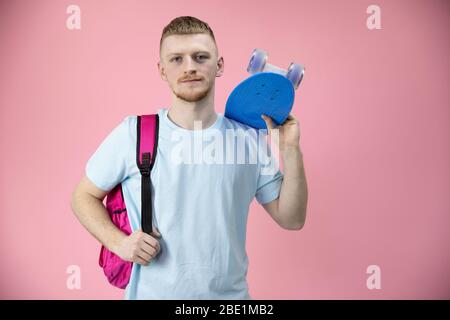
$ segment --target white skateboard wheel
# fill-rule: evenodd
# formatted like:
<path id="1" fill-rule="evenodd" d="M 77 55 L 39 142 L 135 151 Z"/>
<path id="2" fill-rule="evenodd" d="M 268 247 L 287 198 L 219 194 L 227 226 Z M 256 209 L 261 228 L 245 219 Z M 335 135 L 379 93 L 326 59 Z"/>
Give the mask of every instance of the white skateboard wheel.
<path id="1" fill-rule="evenodd" d="M 297 89 L 301 82 L 304 74 L 304 68 L 301 64 L 291 63 L 288 69 L 286 76 L 289 79 L 293 86 L 295 90 Z"/>
<path id="2" fill-rule="evenodd" d="M 258 49 L 254 49 L 254 50 L 250 59 L 249 66 L 248 64 L 247 71 L 251 74 L 257 73 L 263 71 L 266 64 L 267 58 L 268 56 L 266 52 L 262 50 Z"/>

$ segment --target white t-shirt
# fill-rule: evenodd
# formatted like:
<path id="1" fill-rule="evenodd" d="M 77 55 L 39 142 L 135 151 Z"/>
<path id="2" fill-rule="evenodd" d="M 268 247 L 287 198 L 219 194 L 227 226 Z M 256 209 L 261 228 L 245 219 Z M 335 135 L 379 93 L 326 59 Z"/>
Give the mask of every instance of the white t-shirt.
<path id="1" fill-rule="evenodd" d="M 159 109 L 159 136 L 156 161 L 151 173 L 152 189 L 153 223 L 161 234 L 161 252 L 146 266 L 133 264 L 131 278 L 125 293 L 125 299 L 250 299 L 246 278 L 248 262 L 245 246 L 248 210 L 254 196 L 261 205 L 279 197 L 283 175 L 278 168 L 279 161 L 271 154 L 267 144 L 257 138 L 262 136 L 247 134 L 243 144 L 237 141 L 239 135 L 234 135 L 234 139 L 229 139 L 231 133 L 257 131 L 217 113 L 217 119 L 213 125 L 203 130 L 187 130 L 178 126 L 167 117 L 168 109 Z M 100 190 L 109 191 L 121 182 L 132 231 L 141 229 L 141 176 L 136 163 L 136 116 L 126 116 L 99 146 L 86 164 L 86 175 Z M 270 156 L 256 162 L 249 154 L 262 153 L 263 145 L 265 154 Z M 238 159 L 245 149 L 244 161 Z M 267 170 L 268 166 L 268 159 L 273 169 Z M 202 139 L 197 139 L 201 133 Z M 217 142 L 222 138 L 222 143 Z"/>

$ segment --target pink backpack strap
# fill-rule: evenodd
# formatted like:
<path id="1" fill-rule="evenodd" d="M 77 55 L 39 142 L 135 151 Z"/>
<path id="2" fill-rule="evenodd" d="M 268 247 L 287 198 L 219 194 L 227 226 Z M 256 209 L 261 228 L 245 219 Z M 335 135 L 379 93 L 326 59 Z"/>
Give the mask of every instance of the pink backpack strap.
<path id="1" fill-rule="evenodd" d="M 150 174 L 156 158 L 159 126 L 159 118 L 157 114 L 152 114 L 150 115 L 142 115 L 137 117 L 137 136 L 136 157 L 137 165 L 141 173 L 141 222 L 142 230 L 148 234 L 152 233 L 152 210 L 151 187 L 151 174 Z"/>

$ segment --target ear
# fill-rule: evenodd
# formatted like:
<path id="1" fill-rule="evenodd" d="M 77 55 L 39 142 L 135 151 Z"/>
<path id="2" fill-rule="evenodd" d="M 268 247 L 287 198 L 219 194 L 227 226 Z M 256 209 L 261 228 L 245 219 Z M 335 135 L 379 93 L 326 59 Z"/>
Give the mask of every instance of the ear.
<path id="1" fill-rule="evenodd" d="M 216 73 L 216 77 L 219 77 L 223 75 L 224 69 L 224 61 L 223 57 L 220 57 L 217 62 L 217 66 L 218 68 Z"/>
<path id="2" fill-rule="evenodd" d="M 159 73 L 160 73 L 161 78 L 165 81 L 167 81 L 167 77 L 165 73 L 164 67 L 162 65 L 160 61 L 158 61 L 157 65 Z"/>

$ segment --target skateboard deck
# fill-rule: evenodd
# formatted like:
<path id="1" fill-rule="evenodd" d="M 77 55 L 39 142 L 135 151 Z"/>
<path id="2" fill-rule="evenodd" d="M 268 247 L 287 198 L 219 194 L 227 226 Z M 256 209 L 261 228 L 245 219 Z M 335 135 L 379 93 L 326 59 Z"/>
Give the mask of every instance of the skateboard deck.
<path id="1" fill-rule="evenodd" d="M 266 129 L 266 124 L 260 115 L 264 114 L 270 117 L 276 125 L 282 124 L 287 118 L 292 108 L 295 95 L 294 88 L 290 80 L 281 74 L 270 72 L 260 72 L 252 75 L 236 86 L 227 99 L 225 110 L 225 117 L 232 119 L 257 129 Z"/>

